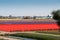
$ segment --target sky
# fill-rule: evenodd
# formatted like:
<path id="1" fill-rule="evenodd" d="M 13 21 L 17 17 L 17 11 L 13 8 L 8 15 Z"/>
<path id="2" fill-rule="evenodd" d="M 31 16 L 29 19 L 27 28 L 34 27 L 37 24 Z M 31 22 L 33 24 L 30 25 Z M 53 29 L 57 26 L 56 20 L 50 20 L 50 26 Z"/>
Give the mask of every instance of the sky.
<path id="1" fill-rule="evenodd" d="M 60 8 L 60 0 L 0 0 L 0 16 L 6 16 L 10 15 L 17 16 L 44 16 L 51 15 L 51 12 L 55 10 L 59 10 Z"/>

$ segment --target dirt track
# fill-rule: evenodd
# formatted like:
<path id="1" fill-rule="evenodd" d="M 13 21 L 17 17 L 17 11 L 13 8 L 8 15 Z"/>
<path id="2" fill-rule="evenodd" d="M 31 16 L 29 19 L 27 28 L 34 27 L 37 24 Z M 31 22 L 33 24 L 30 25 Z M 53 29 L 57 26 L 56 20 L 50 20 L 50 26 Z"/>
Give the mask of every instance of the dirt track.
<path id="1" fill-rule="evenodd" d="M 15 21 L 13 22 L 20 22 L 18 21 L 25 22 L 23 21 L 28 22 L 38 22 L 36 21 L 41 22 L 45 22 L 43 21 L 51 22 L 49 21 L 54 22 L 56 21 L 52 19 L 0 19 L 0 22 L 8 22 L 13 21 L 11 22 Z"/>

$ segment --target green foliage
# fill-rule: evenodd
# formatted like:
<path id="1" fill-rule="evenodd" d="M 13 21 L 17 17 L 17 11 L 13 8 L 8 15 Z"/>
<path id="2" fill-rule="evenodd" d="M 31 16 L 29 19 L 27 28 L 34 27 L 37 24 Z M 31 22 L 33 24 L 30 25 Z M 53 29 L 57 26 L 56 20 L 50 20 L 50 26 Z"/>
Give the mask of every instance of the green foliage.
<path id="1" fill-rule="evenodd" d="M 56 10 L 58 11 L 54 11 L 52 12 L 53 18 L 53 19 L 58 20 L 60 20 L 60 10 Z"/>
<path id="2" fill-rule="evenodd" d="M 54 11 L 52 12 L 53 16 L 53 19 L 57 20 L 57 23 L 59 27 L 59 33 L 60 31 L 60 10 L 56 10 L 58 11 Z"/>

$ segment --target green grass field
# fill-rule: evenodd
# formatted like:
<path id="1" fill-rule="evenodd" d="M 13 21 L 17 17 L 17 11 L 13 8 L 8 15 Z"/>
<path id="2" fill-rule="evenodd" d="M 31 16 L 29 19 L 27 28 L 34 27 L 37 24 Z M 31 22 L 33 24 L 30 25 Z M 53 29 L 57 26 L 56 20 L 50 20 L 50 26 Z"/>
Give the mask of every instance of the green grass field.
<path id="1" fill-rule="evenodd" d="M 44 33 L 40 32 L 42 33 L 32 32 L 31 33 L 29 32 L 27 33 L 23 33 L 11 34 L 11 36 L 23 37 L 27 38 L 31 38 L 39 40 L 60 40 L 60 35 L 58 33 L 58 35 L 50 33 Z"/>

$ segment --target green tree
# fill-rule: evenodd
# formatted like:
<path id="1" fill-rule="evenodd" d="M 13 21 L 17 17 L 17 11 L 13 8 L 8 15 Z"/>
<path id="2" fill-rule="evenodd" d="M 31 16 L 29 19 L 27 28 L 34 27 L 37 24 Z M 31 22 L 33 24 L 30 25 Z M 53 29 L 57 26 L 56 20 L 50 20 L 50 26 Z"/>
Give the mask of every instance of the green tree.
<path id="1" fill-rule="evenodd" d="M 56 20 L 59 27 L 59 33 L 60 31 L 60 10 L 57 10 L 52 12 L 53 18 L 55 20 Z"/>

